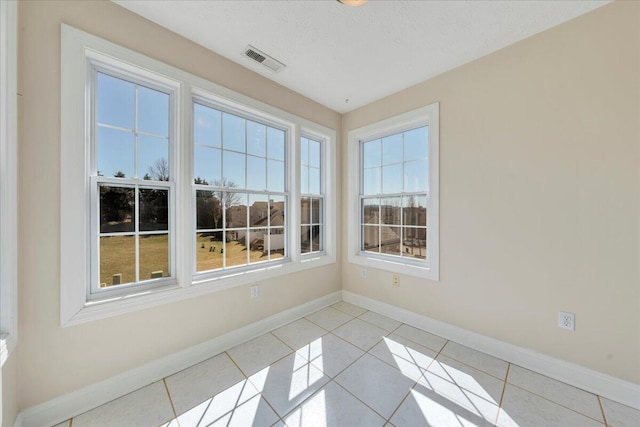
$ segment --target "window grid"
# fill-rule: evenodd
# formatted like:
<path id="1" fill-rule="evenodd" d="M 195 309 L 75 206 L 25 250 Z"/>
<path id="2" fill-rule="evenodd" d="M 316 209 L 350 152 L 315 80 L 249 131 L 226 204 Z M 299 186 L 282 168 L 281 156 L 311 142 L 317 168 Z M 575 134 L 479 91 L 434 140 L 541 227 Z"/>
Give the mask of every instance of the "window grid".
<path id="1" fill-rule="evenodd" d="M 172 226 L 173 209 L 171 202 L 173 195 L 174 183 L 170 178 L 173 173 L 171 169 L 172 123 L 171 112 L 175 110 L 175 101 L 172 91 L 141 82 L 137 77 L 124 72 L 114 72 L 104 69 L 99 64 L 92 64 L 92 116 L 94 125 L 92 135 L 92 162 L 94 167 L 91 179 L 93 189 L 92 206 L 96 213 L 93 217 L 95 221 L 92 243 L 94 252 L 90 293 L 119 293 L 125 288 L 154 286 L 158 283 L 174 279 L 174 248 Z M 100 76 L 125 85 L 131 85 L 133 89 L 133 127 L 125 127 L 99 121 Z M 132 176 L 116 174 L 112 177 L 105 175 L 99 171 L 101 143 L 107 146 L 113 142 L 101 141 L 99 129 L 110 129 L 131 134 L 133 138 L 133 171 Z M 133 191 L 133 211 L 129 221 L 133 223 L 133 230 L 120 232 L 102 231 L 105 207 L 101 198 L 103 188 L 115 191 L 128 189 Z M 139 94 L 141 89 L 166 96 L 166 116 L 158 119 L 166 125 L 167 131 L 165 135 L 139 130 L 140 111 Z M 159 208 L 164 211 L 165 222 L 164 229 L 152 230 L 141 230 L 140 190 L 157 190 L 166 193 L 166 205 Z M 146 174 L 143 178 L 140 164 L 139 135 L 152 137 L 165 142 L 167 159 L 162 158 L 163 167 L 156 177 Z M 159 263 L 154 259 L 149 277 L 141 277 L 141 239 L 151 236 L 166 236 L 166 243 L 160 242 L 159 248 L 161 255 Z M 110 254 L 103 253 L 103 246 L 110 238 L 129 237 L 133 239 L 133 274 L 127 273 L 130 266 L 112 261 L 125 253 L 124 240 L 117 245 L 112 245 Z M 111 282 L 104 273 L 113 264 L 117 265 L 116 270 L 111 271 Z M 132 280 L 122 280 L 130 275 Z"/>
<path id="2" fill-rule="evenodd" d="M 302 136 L 300 140 L 301 188 L 301 197 L 300 201 L 301 217 L 301 224 L 300 228 L 301 234 L 301 254 L 307 254 L 320 253 L 324 251 L 324 199 L 322 181 L 323 172 L 322 168 L 323 150 L 323 142 L 309 137 Z M 317 178 L 317 185 L 313 184 L 311 178 L 313 173 Z M 315 156 L 311 156 L 312 148 L 315 152 Z M 317 159 L 317 162 L 311 161 Z"/>
<path id="3" fill-rule="evenodd" d="M 214 271 L 245 267 L 259 263 L 269 263 L 288 258 L 287 225 L 288 196 L 286 178 L 286 151 L 287 131 L 266 123 L 215 107 L 196 99 L 194 103 L 194 109 L 205 109 L 219 116 L 219 145 L 203 144 L 195 137 L 199 132 L 198 114 L 194 114 L 194 165 L 198 162 L 197 146 L 209 147 L 220 152 L 220 180 L 204 180 L 199 173 L 204 171 L 203 167 L 194 166 L 194 188 L 196 201 L 196 221 L 195 228 L 196 256 L 194 260 L 196 273 L 209 273 Z M 243 151 L 232 147 L 225 134 L 224 117 L 243 120 L 242 143 Z M 237 185 L 234 181 L 230 181 L 225 170 L 231 169 L 225 160 L 225 153 L 243 155 L 243 186 Z M 198 199 L 202 200 L 204 195 L 212 200 L 213 210 L 219 209 L 218 223 L 211 227 L 201 226 L 200 219 L 206 212 L 206 208 L 198 204 Z M 255 171 L 250 171 L 250 163 L 252 159 L 262 159 L 264 167 L 263 188 L 258 188 L 250 183 L 250 177 L 255 176 Z M 249 146 L 250 126 L 264 129 L 264 147 L 256 146 L 263 153 L 255 154 L 256 147 Z M 228 213 L 233 208 L 244 210 L 244 224 L 240 226 L 229 225 Z M 275 171 L 278 176 L 270 176 L 270 167 L 274 166 L 280 169 Z M 242 249 L 240 256 L 233 256 L 239 245 Z M 257 211 L 258 221 L 267 220 L 257 224 L 253 216 Z M 282 155 L 271 154 L 273 148 Z M 238 196 L 243 200 L 245 204 L 239 203 Z M 259 210 L 264 210 L 264 216 L 260 215 Z M 279 214 L 278 226 L 273 220 L 277 219 Z M 220 254 L 219 260 L 214 259 Z M 281 150 L 276 149 L 281 144 Z"/>
<path id="4" fill-rule="evenodd" d="M 405 164 L 428 160 L 425 149 L 425 156 L 407 157 L 405 134 L 414 131 L 428 130 L 427 125 L 419 128 L 409 129 L 382 137 L 360 141 L 360 162 L 361 166 L 360 181 L 360 250 L 367 253 L 425 260 L 427 259 L 427 214 L 426 210 L 428 191 L 407 191 L 407 177 Z M 385 166 L 401 166 L 401 180 L 400 191 L 390 192 L 385 191 Z M 398 160 L 386 161 L 385 156 L 385 140 L 392 140 L 398 136 L 401 147 L 401 156 Z M 373 165 L 366 165 L 372 161 L 365 158 L 366 143 L 372 146 L 379 144 L 379 162 L 373 161 Z M 371 179 L 372 175 L 378 179 L 373 187 L 375 191 L 369 191 L 367 178 Z M 425 169 L 423 177 L 428 183 L 428 173 Z M 415 219 L 407 221 L 407 214 Z M 429 134 L 424 142 L 426 148 Z M 370 172 L 378 170 L 377 175 Z M 418 199 L 418 206 L 414 205 Z"/>

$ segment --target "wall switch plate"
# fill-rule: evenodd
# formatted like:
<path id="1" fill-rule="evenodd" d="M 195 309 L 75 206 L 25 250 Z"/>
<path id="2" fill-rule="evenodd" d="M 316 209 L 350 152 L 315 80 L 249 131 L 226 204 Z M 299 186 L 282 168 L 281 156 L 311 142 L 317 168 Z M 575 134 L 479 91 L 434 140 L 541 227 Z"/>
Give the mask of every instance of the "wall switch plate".
<path id="1" fill-rule="evenodd" d="M 250 288 L 250 297 L 251 299 L 258 298 L 259 296 L 259 286 L 257 285 L 255 285 Z"/>
<path id="2" fill-rule="evenodd" d="M 575 329 L 575 314 L 566 312 L 559 312 L 558 321 L 558 325 L 560 328 L 569 330 L 574 331 Z"/>

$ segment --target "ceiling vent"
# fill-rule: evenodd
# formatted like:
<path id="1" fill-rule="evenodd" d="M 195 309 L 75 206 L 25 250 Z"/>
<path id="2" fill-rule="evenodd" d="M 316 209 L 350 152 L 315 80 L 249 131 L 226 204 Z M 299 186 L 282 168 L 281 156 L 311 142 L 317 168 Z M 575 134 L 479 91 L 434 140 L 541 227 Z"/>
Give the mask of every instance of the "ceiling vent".
<path id="1" fill-rule="evenodd" d="M 255 62 L 259 63 L 272 71 L 277 73 L 287 66 L 286 65 L 265 53 L 254 47 L 250 45 L 248 45 L 243 54 Z"/>

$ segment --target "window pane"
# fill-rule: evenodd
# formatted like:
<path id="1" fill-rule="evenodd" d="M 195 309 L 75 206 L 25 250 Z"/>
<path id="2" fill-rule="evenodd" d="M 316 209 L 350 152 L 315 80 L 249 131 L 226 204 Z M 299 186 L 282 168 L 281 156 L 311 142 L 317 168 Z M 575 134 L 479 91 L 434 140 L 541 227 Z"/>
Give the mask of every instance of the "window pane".
<path id="1" fill-rule="evenodd" d="M 169 265 L 169 237 L 167 233 L 160 235 L 145 235 L 139 236 L 140 267 L 139 278 L 140 281 L 170 276 Z"/>
<path id="2" fill-rule="evenodd" d="M 281 130 L 270 127 L 268 127 L 267 132 L 267 153 L 269 158 L 271 158 L 283 161 L 285 160 L 285 132 Z"/>
<path id="3" fill-rule="evenodd" d="M 220 185 L 222 181 L 221 176 L 221 156 L 222 151 L 218 149 L 201 146 L 196 145 L 194 155 L 194 182 L 197 184 Z"/>
<path id="4" fill-rule="evenodd" d="M 321 194 L 320 187 L 321 189 L 320 180 L 321 180 L 320 173 L 320 168 L 309 167 L 309 193 L 314 194 Z"/>
<path id="5" fill-rule="evenodd" d="M 245 126 L 246 120 L 237 116 L 225 113 L 223 113 L 223 148 L 226 150 L 231 150 L 245 152 Z"/>
<path id="6" fill-rule="evenodd" d="M 135 89 L 135 84 L 101 73 L 97 73 L 97 88 L 96 117 L 98 123 L 130 129 L 134 129 Z"/>
<path id="7" fill-rule="evenodd" d="M 267 187 L 268 191 L 277 192 L 285 192 L 285 163 L 281 161 L 273 160 L 268 160 L 268 176 Z"/>
<path id="8" fill-rule="evenodd" d="M 365 251 L 375 252 L 379 252 L 379 226 L 368 226 L 364 225 L 366 226 L 362 226 L 362 250 Z"/>
<path id="9" fill-rule="evenodd" d="M 381 142 L 378 138 L 378 140 L 370 141 L 363 144 L 363 167 L 366 168 L 373 167 L 381 165 L 381 157 L 382 153 L 381 148 Z"/>
<path id="10" fill-rule="evenodd" d="M 312 242 L 311 226 L 306 225 L 301 227 L 301 242 L 300 240 L 301 248 L 301 253 L 307 253 L 311 251 Z"/>
<path id="11" fill-rule="evenodd" d="M 301 193 L 304 194 L 308 194 L 309 192 L 309 167 L 305 165 L 301 166 Z"/>
<path id="12" fill-rule="evenodd" d="M 252 121 L 247 121 L 247 153 L 252 154 L 259 156 L 266 157 L 266 126 Z"/>
<path id="13" fill-rule="evenodd" d="M 322 226 L 320 225 L 315 225 L 311 227 L 312 241 L 312 245 L 311 250 L 315 252 L 315 251 L 319 251 L 323 250 L 323 243 Z"/>
<path id="14" fill-rule="evenodd" d="M 138 177 L 142 177 L 146 180 L 168 181 L 170 176 L 169 163 L 169 153 L 168 140 L 142 135 L 138 135 L 138 169 L 137 173 Z"/>
<path id="15" fill-rule="evenodd" d="M 222 228 L 222 209 L 219 197 L 214 191 L 198 190 L 196 192 L 196 225 L 198 230 L 213 229 L 217 229 Z"/>
<path id="16" fill-rule="evenodd" d="M 248 261 L 247 257 L 246 240 L 247 233 L 245 228 L 244 230 L 240 230 L 228 231 L 225 233 L 226 237 L 226 245 L 224 250 L 224 254 L 226 261 L 226 267 L 230 267 L 246 265 Z"/>
<path id="17" fill-rule="evenodd" d="M 405 132 L 404 135 L 404 160 L 425 159 L 428 157 L 428 127 L 425 126 L 420 128 Z"/>
<path id="18" fill-rule="evenodd" d="M 377 168 L 364 169 L 363 176 L 363 195 L 379 194 L 381 191 L 381 170 L 379 167 Z"/>
<path id="19" fill-rule="evenodd" d="M 201 233 L 196 233 L 196 252 L 197 256 L 196 263 L 196 271 L 200 272 L 203 271 L 218 269 L 223 267 L 223 243 L 222 241 L 223 231 L 216 231 L 215 232 Z"/>
<path id="20" fill-rule="evenodd" d="M 322 199 L 318 198 L 314 198 L 313 200 L 312 198 L 312 212 L 311 223 L 314 224 L 318 224 L 322 222 Z"/>
<path id="21" fill-rule="evenodd" d="M 403 143 L 402 145 L 403 138 L 402 134 L 396 134 L 382 139 L 382 163 L 383 165 L 401 162 L 403 159 Z"/>
<path id="22" fill-rule="evenodd" d="M 97 126 L 97 172 L 99 176 L 118 177 L 126 177 L 130 178 L 134 176 L 134 134 L 130 132 Z"/>
<path id="23" fill-rule="evenodd" d="M 229 192 L 225 192 L 223 197 L 224 205 L 226 208 L 226 224 L 227 228 L 243 228 L 247 226 L 247 194 L 243 193 Z"/>
<path id="24" fill-rule="evenodd" d="M 399 225 L 401 224 L 401 197 L 394 198 L 390 198 L 382 199 L 381 203 L 381 207 L 382 221 L 384 224 Z"/>
<path id="25" fill-rule="evenodd" d="M 266 177 L 266 159 L 261 157 L 247 156 L 247 167 L 249 172 L 247 175 L 247 188 L 255 190 L 264 190 L 267 188 Z"/>
<path id="26" fill-rule="evenodd" d="M 207 145 L 220 148 L 221 146 L 221 112 L 212 108 L 195 103 L 194 106 L 194 142 L 197 144 Z"/>
<path id="27" fill-rule="evenodd" d="M 401 227 L 391 227 L 382 225 L 380 231 L 381 235 L 380 238 L 381 240 L 380 245 L 381 253 L 393 255 L 400 255 L 401 251 L 400 245 L 401 233 Z"/>
<path id="28" fill-rule="evenodd" d="M 246 155 L 223 150 L 223 180 L 227 186 L 237 188 L 245 188 L 245 163 Z"/>
<path id="29" fill-rule="evenodd" d="M 138 123 L 137 130 L 143 132 L 151 133 L 163 136 L 168 137 L 169 133 L 169 111 L 170 97 L 168 94 L 142 86 L 138 86 Z"/>
<path id="30" fill-rule="evenodd" d="M 134 217 L 135 199 L 135 189 L 124 187 L 100 186 L 100 233 L 128 232 L 133 232 L 135 229 Z"/>
<path id="31" fill-rule="evenodd" d="M 308 150 L 309 154 L 309 165 L 318 168 L 320 167 L 321 149 L 321 143 L 313 140 L 309 140 L 309 146 Z"/>
<path id="32" fill-rule="evenodd" d="M 303 137 L 302 139 L 301 137 L 300 154 L 301 164 L 304 165 L 309 165 L 309 141 L 308 139 Z"/>
<path id="33" fill-rule="evenodd" d="M 427 246 L 426 239 L 426 228 L 405 227 L 403 230 L 403 240 L 402 255 L 408 257 L 422 259 L 426 259 L 426 250 Z"/>
<path id="34" fill-rule="evenodd" d="M 268 246 L 269 250 L 269 258 L 270 260 L 283 258 L 285 255 L 285 232 L 284 228 L 271 228 L 269 231 L 269 242 Z"/>
<path id="35" fill-rule="evenodd" d="M 309 198 L 301 198 L 301 224 L 311 224 L 311 199 Z"/>
<path id="36" fill-rule="evenodd" d="M 427 191 L 428 187 L 428 166 L 426 158 L 425 160 L 412 161 L 404 164 L 404 192 L 410 192 Z"/>
<path id="37" fill-rule="evenodd" d="M 285 226 L 286 211 L 285 200 L 284 196 L 271 196 L 270 203 L 270 227 L 281 227 Z"/>
<path id="38" fill-rule="evenodd" d="M 427 214 L 426 205 L 426 196 L 405 196 L 403 200 L 403 225 L 412 225 L 425 226 L 427 225 L 426 218 Z"/>
<path id="39" fill-rule="evenodd" d="M 403 191 L 403 179 L 402 164 L 397 164 L 389 166 L 383 166 L 382 171 L 382 193 L 387 194 L 395 193 L 399 193 Z"/>
<path id="40" fill-rule="evenodd" d="M 259 262 L 268 260 L 268 246 L 268 233 L 266 228 L 262 229 L 251 229 L 249 232 L 249 238 L 250 260 L 251 263 Z"/>
<path id="41" fill-rule="evenodd" d="M 367 224 L 379 224 L 379 220 L 380 216 L 379 211 L 379 199 L 375 198 L 373 199 L 363 199 L 362 203 L 363 209 L 362 223 Z"/>
<path id="42" fill-rule="evenodd" d="M 136 278 L 135 271 L 136 267 L 135 256 L 135 236 L 113 236 L 111 237 L 100 237 L 100 287 L 107 287 L 122 284 L 135 282 Z"/>
<path id="43" fill-rule="evenodd" d="M 250 217 L 250 227 L 267 227 L 269 219 L 269 204 L 267 195 L 253 194 L 249 195 Z"/>
<path id="44" fill-rule="evenodd" d="M 168 205 L 168 190 L 164 189 L 145 189 L 141 188 L 139 191 L 139 203 L 140 201 L 139 215 L 140 219 L 139 230 L 144 231 L 169 230 Z"/>

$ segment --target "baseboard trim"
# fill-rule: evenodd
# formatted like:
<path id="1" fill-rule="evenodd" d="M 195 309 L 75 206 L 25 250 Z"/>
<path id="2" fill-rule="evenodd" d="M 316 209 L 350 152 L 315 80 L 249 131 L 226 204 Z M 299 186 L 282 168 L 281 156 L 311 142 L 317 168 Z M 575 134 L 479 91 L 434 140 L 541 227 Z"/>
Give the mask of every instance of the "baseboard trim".
<path id="1" fill-rule="evenodd" d="M 210 340 L 122 373 L 110 378 L 28 408 L 20 412 L 13 427 L 39 427 L 47 425 L 54 425 L 108 402 L 118 397 L 136 390 L 195 364 L 203 361 L 233 347 L 332 304 L 342 300 L 341 290 L 294 307 Z"/>
<path id="2" fill-rule="evenodd" d="M 514 345 L 492 338 L 419 314 L 376 300 L 347 291 L 343 290 L 342 295 L 343 300 L 410 325 L 430 332 L 448 339 L 507 361 L 606 398 L 640 410 L 640 385 L 627 381 L 528 349 Z"/>

